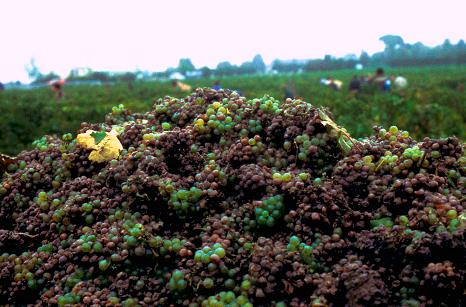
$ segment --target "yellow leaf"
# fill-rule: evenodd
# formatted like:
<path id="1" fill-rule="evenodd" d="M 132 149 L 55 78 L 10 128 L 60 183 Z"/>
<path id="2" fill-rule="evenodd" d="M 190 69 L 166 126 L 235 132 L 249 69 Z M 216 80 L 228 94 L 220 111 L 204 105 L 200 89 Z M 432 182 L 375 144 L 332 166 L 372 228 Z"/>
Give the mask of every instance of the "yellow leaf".
<path id="1" fill-rule="evenodd" d="M 95 131 L 89 130 L 83 134 L 79 134 L 77 140 L 80 145 L 87 149 L 93 149 L 89 156 L 89 160 L 96 162 L 105 162 L 119 157 L 120 152 L 123 148 L 123 147 L 117 137 L 118 133 L 114 130 L 110 132 L 106 132 L 106 135 L 103 139 L 99 144 L 95 145 L 95 139 L 90 135 Z"/>
<path id="2" fill-rule="evenodd" d="M 78 144 L 85 148 L 86 149 L 96 149 L 97 145 L 96 146 L 94 137 L 91 136 L 91 132 L 92 133 L 96 132 L 92 130 L 87 130 L 86 133 L 84 133 L 78 134 L 77 139 Z"/>

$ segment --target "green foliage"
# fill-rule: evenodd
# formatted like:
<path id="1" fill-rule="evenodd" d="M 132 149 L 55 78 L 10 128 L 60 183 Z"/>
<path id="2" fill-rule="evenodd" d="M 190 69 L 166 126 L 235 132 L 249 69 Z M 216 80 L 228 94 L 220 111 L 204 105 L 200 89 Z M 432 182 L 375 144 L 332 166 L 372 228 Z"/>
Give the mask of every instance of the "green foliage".
<path id="1" fill-rule="evenodd" d="M 94 132 L 92 133 L 91 134 L 91 135 L 94 139 L 96 144 L 98 144 L 105 138 L 106 134 L 105 132 Z"/>
<path id="2" fill-rule="evenodd" d="M 324 74 L 320 72 L 297 74 L 262 75 L 225 77 L 220 80 L 224 88 L 238 89 L 245 97 L 263 97 L 265 93 L 283 100 L 284 96 L 282 87 L 290 78 L 295 85 L 297 95 L 314 104 L 329 107 L 340 126 L 347 128 L 350 135 L 357 138 L 371 133 L 373 124 L 388 127 L 394 123 L 403 130 L 408 130 L 413 137 L 420 139 L 426 136 L 437 137 L 445 137 L 453 134 L 465 140 L 466 134 L 466 93 L 460 86 L 466 82 L 464 66 L 440 66 L 432 67 L 396 69 L 408 79 L 409 84 L 408 88 L 386 92 L 381 92 L 368 88 L 356 95 L 350 93 L 345 89 L 354 74 L 354 70 L 343 70 L 327 73 L 344 82 L 344 90 L 334 91 L 319 84 L 319 80 Z M 78 130 L 81 122 L 98 122 L 116 105 L 124 103 L 126 109 L 137 112 L 149 109 L 155 97 L 168 95 L 180 97 L 187 93 L 177 93 L 169 81 L 163 82 L 142 82 L 136 81 L 130 85 L 126 83 L 107 84 L 100 86 L 82 85 L 70 86 L 64 85 L 64 98 L 57 100 L 50 88 L 40 88 L 32 90 L 8 90 L 0 92 L 0 153 L 15 154 L 24 149 L 33 147 L 31 143 L 45 134 L 60 135 Z M 214 81 L 210 79 L 197 79 L 184 81 L 194 87 L 210 87 Z M 264 111 L 274 110 L 274 102 L 270 100 Z M 35 144 L 46 150 L 45 140 Z M 366 75 L 373 72 L 373 68 L 360 73 Z M 114 107 L 115 112 L 122 112 L 119 107 Z"/>

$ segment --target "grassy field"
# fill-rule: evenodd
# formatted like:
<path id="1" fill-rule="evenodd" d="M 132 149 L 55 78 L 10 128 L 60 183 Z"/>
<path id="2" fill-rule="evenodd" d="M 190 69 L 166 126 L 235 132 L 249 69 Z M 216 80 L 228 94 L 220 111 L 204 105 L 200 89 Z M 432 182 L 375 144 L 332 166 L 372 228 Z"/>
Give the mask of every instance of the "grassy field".
<path id="1" fill-rule="evenodd" d="M 407 89 L 382 92 L 368 89 L 356 96 L 345 90 L 355 71 L 316 72 L 312 73 L 282 75 L 260 75 L 231 77 L 219 79 L 223 87 L 239 90 L 243 96 L 250 99 L 268 95 L 283 99 L 285 94 L 281 86 L 290 79 L 295 83 L 297 95 L 314 105 L 328 106 L 335 116 L 339 124 L 344 125 L 353 136 L 360 137 L 371 134 L 373 125 L 396 125 L 420 139 L 425 136 L 442 137 L 454 135 L 466 140 L 466 92 L 460 88 L 466 84 L 466 66 L 446 66 L 387 70 L 388 73 L 401 73 L 408 78 L 409 85 Z M 45 134 L 61 134 L 75 131 L 83 121 L 92 122 L 101 122 L 105 114 L 110 112 L 112 106 L 122 104 L 134 112 L 148 110 L 157 98 L 167 95 L 181 97 L 188 94 L 175 91 L 168 82 L 138 82 L 130 84 L 105 85 L 101 86 L 64 86 L 65 96 L 60 102 L 54 98 L 54 94 L 47 88 L 31 90 L 9 90 L 0 92 L 0 152 L 14 154 L 31 146 L 31 142 Z M 319 84 L 319 79 L 330 75 L 344 82 L 343 91 L 336 92 Z M 210 87 L 214 82 L 211 78 L 185 81 L 194 87 Z M 357 72 L 366 75 L 373 71 Z"/>

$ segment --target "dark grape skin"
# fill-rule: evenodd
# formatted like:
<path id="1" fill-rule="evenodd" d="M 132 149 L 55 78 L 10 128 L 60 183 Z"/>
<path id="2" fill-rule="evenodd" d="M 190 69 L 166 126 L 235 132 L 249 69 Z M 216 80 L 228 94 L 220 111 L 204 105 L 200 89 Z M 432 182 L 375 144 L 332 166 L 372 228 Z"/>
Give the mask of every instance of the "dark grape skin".
<path id="1" fill-rule="evenodd" d="M 0 184 L 0 301 L 8 306 L 35 305 L 199 306 L 215 301 L 232 301 L 245 306 L 342 306 L 466 306 L 462 289 L 466 287 L 464 256 L 465 163 L 464 146 L 457 138 L 415 140 L 399 129 L 375 127 L 375 134 L 361 142 L 345 155 L 338 146 L 337 136 L 323 124 L 318 109 L 300 100 L 277 101 L 269 97 L 248 100 L 229 90 L 199 89 L 184 99 L 166 97 L 156 101 L 153 110 L 135 115 L 121 106 L 115 107 L 102 124 L 82 123 L 79 134 L 89 129 L 110 131 L 114 125 L 121 125 L 119 138 L 124 148 L 119 158 L 105 163 L 95 163 L 89 160 L 89 152 L 77 145 L 70 136 L 44 138 L 38 148 L 20 153 Z M 257 212 L 275 216 L 272 224 L 259 225 Z M 277 198 L 284 207 L 276 210 Z"/>

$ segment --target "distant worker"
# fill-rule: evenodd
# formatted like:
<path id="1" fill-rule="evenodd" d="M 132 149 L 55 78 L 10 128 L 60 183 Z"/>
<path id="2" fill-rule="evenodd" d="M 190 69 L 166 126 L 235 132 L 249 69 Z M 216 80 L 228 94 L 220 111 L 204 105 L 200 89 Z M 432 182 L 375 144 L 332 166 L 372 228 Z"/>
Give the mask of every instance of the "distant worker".
<path id="1" fill-rule="evenodd" d="M 55 94 L 55 98 L 57 99 L 61 99 L 63 96 L 64 95 L 63 90 L 63 85 L 65 84 L 65 80 L 61 79 L 57 80 L 53 80 L 49 82 L 50 85 L 52 90 Z"/>
<path id="2" fill-rule="evenodd" d="M 393 82 L 395 78 L 393 75 L 391 75 L 387 78 L 386 79 L 384 85 L 383 90 L 387 91 L 391 90 Z"/>
<path id="3" fill-rule="evenodd" d="M 350 92 L 355 93 L 359 92 L 361 88 L 361 82 L 357 75 L 354 75 L 352 80 L 350 82 L 349 86 L 349 90 Z"/>
<path id="4" fill-rule="evenodd" d="M 327 86 L 332 89 L 336 91 L 338 91 L 342 88 L 343 82 L 339 80 L 335 80 L 333 77 L 329 76 L 330 77 L 320 79 L 320 84 Z"/>
<path id="5" fill-rule="evenodd" d="M 282 86 L 283 90 L 284 88 L 285 100 L 289 98 L 292 99 L 294 99 L 296 96 L 296 92 L 294 84 L 292 80 L 290 78 L 287 83 L 283 84 Z"/>
<path id="6" fill-rule="evenodd" d="M 370 77 L 369 77 L 368 81 L 369 83 L 374 85 L 381 90 L 385 90 L 387 85 L 386 84 L 387 78 L 383 69 L 384 68 L 377 68 L 375 74 Z"/>
<path id="7" fill-rule="evenodd" d="M 394 85 L 395 87 L 400 89 L 405 88 L 408 86 L 408 82 L 406 78 L 399 74 L 398 75 L 394 80 Z"/>
<path id="8" fill-rule="evenodd" d="M 221 81 L 217 80 L 214 82 L 214 86 L 213 84 L 212 89 L 217 90 L 217 91 L 222 89 L 222 85 L 221 87 L 220 82 Z"/>
<path id="9" fill-rule="evenodd" d="M 359 78 L 361 87 L 366 85 L 368 81 L 368 78 L 362 74 L 361 74 Z"/>
<path id="10" fill-rule="evenodd" d="M 342 88 L 343 82 L 339 80 L 335 80 L 333 77 L 329 77 L 328 80 L 328 86 L 332 89 L 336 91 L 338 91 Z"/>
<path id="11" fill-rule="evenodd" d="M 181 82 L 175 79 L 175 80 L 172 81 L 172 85 L 175 90 L 180 91 L 187 92 L 191 91 L 192 87 L 189 85 Z"/>

